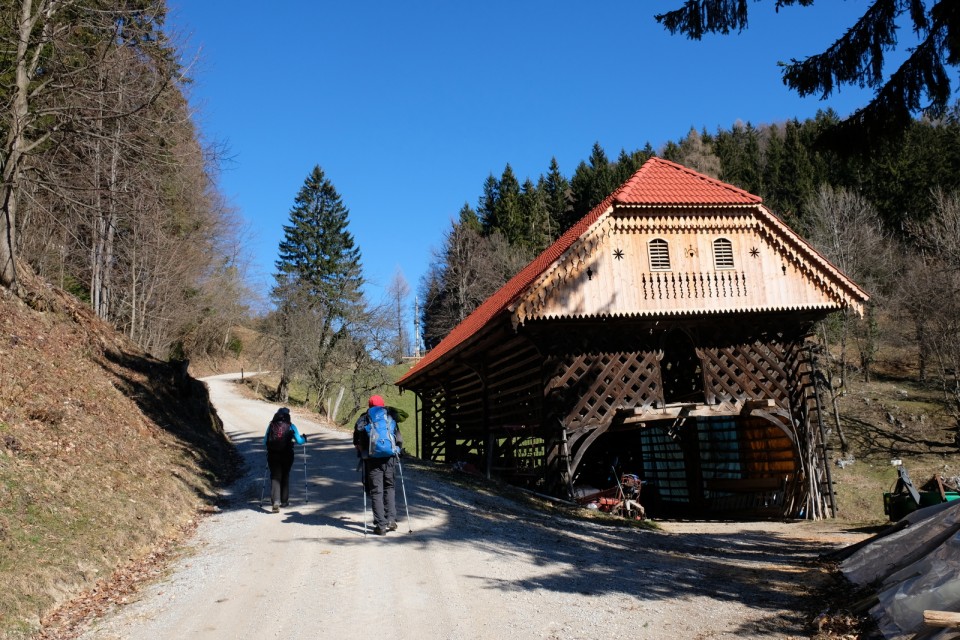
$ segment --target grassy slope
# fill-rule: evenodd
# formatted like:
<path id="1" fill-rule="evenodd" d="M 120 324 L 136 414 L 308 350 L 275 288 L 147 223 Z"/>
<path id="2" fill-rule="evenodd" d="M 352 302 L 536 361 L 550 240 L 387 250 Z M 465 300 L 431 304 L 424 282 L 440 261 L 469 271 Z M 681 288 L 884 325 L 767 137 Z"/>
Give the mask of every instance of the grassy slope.
<path id="1" fill-rule="evenodd" d="M 27 279 L 28 306 L 5 291 L 0 294 L 0 585 L 0 638 L 19 638 L 36 632 L 42 618 L 63 601 L 111 576 L 116 569 L 146 556 L 195 517 L 200 506 L 215 499 L 215 486 L 229 477 L 236 463 L 232 451 L 208 405 L 205 386 L 188 379 L 178 381 L 172 368 L 147 356 L 94 317 L 86 307 L 58 291 Z"/>
<path id="2" fill-rule="evenodd" d="M 885 519 L 883 511 L 883 493 L 892 489 L 897 479 L 897 472 L 890 460 L 901 459 L 915 485 L 920 486 L 937 474 L 948 480 L 960 475 L 960 458 L 953 443 L 953 419 L 945 412 L 941 394 L 936 389 L 922 386 L 898 376 L 887 376 L 868 383 L 861 380 L 851 380 L 849 392 L 840 400 L 841 422 L 850 450 L 846 455 L 835 449 L 833 459 L 853 459 L 854 463 L 843 468 L 833 465 L 831 471 L 837 492 L 839 518 L 859 523 Z M 831 443 L 839 449 L 838 439 L 834 437 Z M 832 426 L 832 417 L 828 417 L 827 427 Z"/>

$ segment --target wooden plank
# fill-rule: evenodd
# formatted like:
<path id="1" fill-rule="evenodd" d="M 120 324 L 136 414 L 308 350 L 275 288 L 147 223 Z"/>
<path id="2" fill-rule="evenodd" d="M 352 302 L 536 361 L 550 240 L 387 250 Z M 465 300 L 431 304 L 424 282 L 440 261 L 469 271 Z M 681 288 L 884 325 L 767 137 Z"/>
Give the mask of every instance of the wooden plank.
<path id="1" fill-rule="evenodd" d="M 960 628 L 960 613 L 955 612 L 932 610 L 923 610 L 924 623 L 929 626 L 945 628 Z"/>
<path id="2" fill-rule="evenodd" d="M 717 478 L 707 479 L 704 486 L 709 490 L 736 493 L 752 493 L 756 492 L 778 490 L 782 488 L 785 481 L 783 477 L 775 477 L 771 478 L 749 478 L 745 479 Z"/>

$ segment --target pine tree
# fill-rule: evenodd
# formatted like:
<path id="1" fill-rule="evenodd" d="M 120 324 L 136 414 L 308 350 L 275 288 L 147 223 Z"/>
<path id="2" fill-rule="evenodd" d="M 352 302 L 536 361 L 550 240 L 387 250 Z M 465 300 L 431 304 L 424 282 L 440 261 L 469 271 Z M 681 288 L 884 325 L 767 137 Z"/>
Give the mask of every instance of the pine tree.
<path id="1" fill-rule="evenodd" d="M 460 225 L 478 234 L 482 233 L 482 224 L 476 212 L 465 202 L 459 213 L 458 219 Z"/>
<path id="2" fill-rule="evenodd" d="M 547 175 L 543 179 L 543 183 L 541 187 L 551 224 L 552 237 L 555 239 L 562 235 L 571 224 L 572 205 L 569 181 L 561 174 L 558 162 L 554 156 L 551 160 Z"/>
<path id="3" fill-rule="evenodd" d="M 581 162 L 570 182 L 573 199 L 573 216 L 570 224 L 574 223 L 585 215 L 605 198 L 617 187 L 615 174 L 603 149 L 597 141 L 593 147 L 589 163 Z"/>
<path id="4" fill-rule="evenodd" d="M 477 211 L 477 215 L 481 223 L 482 229 L 484 234 L 489 234 L 493 229 L 498 227 L 496 207 L 499 197 L 499 184 L 496 178 L 491 173 L 485 181 L 483 186 L 482 193 L 478 203 Z"/>
<path id="5" fill-rule="evenodd" d="M 782 180 L 777 191 L 779 201 L 785 220 L 800 232 L 806 231 L 807 222 L 805 214 L 807 203 L 816 192 L 816 178 L 809 150 L 812 141 L 805 141 L 802 126 L 795 118 L 787 122 L 785 128 L 782 176 L 789 176 L 787 180 Z"/>
<path id="6" fill-rule="evenodd" d="M 764 129 L 761 144 L 762 161 L 761 188 L 758 194 L 763 198 L 767 206 L 779 215 L 782 214 L 782 208 L 776 194 L 783 177 L 782 169 L 784 152 L 782 133 L 777 125 L 772 125 Z"/>
<path id="7" fill-rule="evenodd" d="M 526 232 L 520 205 L 520 185 L 509 163 L 505 167 L 498 185 L 498 197 L 494 207 L 494 215 L 495 223 L 491 225 L 489 231 L 500 231 L 506 238 L 510 244 L 523 244 Z"/>
<path id="8" fill-rule="evenodd" d="M 615 165 L 614 172 L 615 178 L 613 183 L 620 185 L 627 181 L 643 164 L 647 160 L 654 155 L 654 154 L 648 142 L 645 149 L 640 151 L 635 151 L 629 154 L 622 149 Z"/>
<path id="9" fill-rule="evenodd" d="M 521 219 L 524 223 L 523 236 L 519 244 L 533 256 L 537 255 L 552 242 L 553 236 L 550 217 L 543 192 L 528 178 L 523 184 L 519 201 Z"/>
<path id="10" fill-rule="evenodd" d="M 320 167 L 316 166 L 307 178 L 297 195 L 290 213 L 290 225 L 284 225 L 284 237 L 279 246 L 276 281 L 272 294 L 281 316 L 287 316 L 282 325 L 311 335 L 281 335 L 285 353 L 293 354 L 304 350 L 303 345 L 313 345 L 303 363 L 311 388 L 317 392 L 318 405 L 326 395 L 327 387 L 335 373 L 338 347 L 346 343 L 352 326 L 364 314 L 360 253 L 348 229 L 348 211 L 337 192 Z M 283 377 L 286 382 L 297 371 L 284 369 Z"/>
<path id="11" fill-rule="evenodd" d="M 715 150 L 721 164 L 720 179 L 734 185 L 751 193 L 758 193 L 760 189 L 761 159 L 760 155 L 759 134 L 748 121 L 745 125 L 738 122 L 728 131 L 722 131 L 718 133 L 715 144 Z"/>

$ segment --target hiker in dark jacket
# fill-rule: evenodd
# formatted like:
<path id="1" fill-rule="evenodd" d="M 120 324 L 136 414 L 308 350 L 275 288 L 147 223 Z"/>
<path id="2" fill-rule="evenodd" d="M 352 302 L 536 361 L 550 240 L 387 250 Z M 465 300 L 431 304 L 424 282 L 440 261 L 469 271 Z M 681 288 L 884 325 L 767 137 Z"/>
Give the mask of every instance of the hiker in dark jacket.
<path id="1" fill-rule="evenodd" d="M 267 451 L 267 458 L 271 479 L 271 496 L 272 512 L 277 513 L 281 507 L 287 508 L 289 501 L 289 479 L 294 460 L 295 444 L 304 444 L 306 439 L 292 422 L 289 409 L 284 407 L 277 411 L 268 426 L 263 441 L 264 445 Z"/>
<path id="2" fill-rule="evenodd" d="M 368 410 L 356 421 L 353 437 L 353 442 L 357 450 L 357 455 L 362 459 L 364 488 L 371 501 L 374 519 L 374 533 L 380 536 L 397 529 L 394 481 L 395 477 L 396 458 L 402 446 L 402 438 L 398 425 L 398 416 L 396 410 L 384 406 L 384 400 L 380 395 L 370 396 Z M 393 437 L 393 453 L 378 450 L 371 446 L 369 427 L 383 413 L 388 417 L 387 423 Z"/>

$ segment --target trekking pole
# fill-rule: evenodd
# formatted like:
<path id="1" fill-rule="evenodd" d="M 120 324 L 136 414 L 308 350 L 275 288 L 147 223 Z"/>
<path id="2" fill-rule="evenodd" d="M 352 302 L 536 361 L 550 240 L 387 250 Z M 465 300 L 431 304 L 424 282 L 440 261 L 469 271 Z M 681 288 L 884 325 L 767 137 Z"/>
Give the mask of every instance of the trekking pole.
<path id="1" fill-rule="evenodd" d="M 398 467 L 400 473 L 401 483 L 402 492 L 404 500 L 404 504 L 407 518 L 408 528 L 408 533 L 412 533 L 412 527 L 410 519 L 409 510 L 405 488 L 405 484 L 403 475 L 402 466 L 399 454 L 397 454 L 396 459 Z"/>
<path id="2" fill-rule="evenodd" d="M 261 488 L 261 492 L 259 501 L 258 505 L 262 507 L 264 498 L 266 485 L 270 480 L 269 465 L 264 470 L 262 477 Z"/>
<path id="3" fill-rule="evenodd" d="M 302 446 L 303 455 L 304 483 L 304 504 L 308 503 L 308 485 L 307 466 L 306 443 L 305 440 Z"/>
<path id="4" fill-rule="evenodd" d="M 363 493 L 363 516 L 364 536 L 367 536 L 367 501 L 366 486 L 365 465 L 365 461 L 361 458 L 359 466 L 361 473 L 361 482 Z"/>

